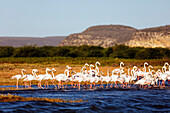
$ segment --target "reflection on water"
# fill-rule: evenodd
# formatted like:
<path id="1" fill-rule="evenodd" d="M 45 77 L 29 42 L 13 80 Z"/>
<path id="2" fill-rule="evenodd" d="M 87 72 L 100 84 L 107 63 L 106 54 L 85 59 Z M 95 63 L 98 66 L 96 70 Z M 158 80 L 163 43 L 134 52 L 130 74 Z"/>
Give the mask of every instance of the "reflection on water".
<path id="1" fill-rule="evenodd" d="M 114 89 L 110 89 L 104 90 L 106 89 L 86 90 L 84 89 L 79 91 L 78 89 L 68 89 L 58 90 L 51 88 L 53 89 L 47 89 L 43 90 L 37 89 L 33 90 L 29 90 L 7 91 L 0 91 L 1 94 L 6 94 L 8 93 L 18 95 L 25 97 L 42 97 L 53 98 L 70 99 L 68 100 L 80 99 L 87 100 L 87 102 L 77 103 L 60 103 L 38 102 L 10 102 L 0 103 L 0 112 L 50 112 L 48 111 L 55 112 L 108 112 L 134 112 L 138 111 L 145 112 L 143 111 L 153 112 L 155 111 L 160 112 L 169 112 L 170 110 L 170 90 L 168 89 L 144 89 L 141 90 L 137 89 L 122 90 Z"/>

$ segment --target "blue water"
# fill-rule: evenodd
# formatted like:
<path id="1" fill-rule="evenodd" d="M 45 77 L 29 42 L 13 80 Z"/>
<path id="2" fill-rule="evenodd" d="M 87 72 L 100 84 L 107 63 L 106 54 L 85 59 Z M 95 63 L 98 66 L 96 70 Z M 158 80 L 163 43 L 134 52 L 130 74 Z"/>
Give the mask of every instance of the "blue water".
<path id="1" fill-rule="evenodd" d="M 77 99 L 81 99 L 86 100 L 85 102 L 77 103 L 58 103 L 42 102 L 38 101 L 34 102 L 35 101 L 27 102 L 1 102 L 0 105 L 0 112 L 79 112 L 89 112 L 123 112 L 170 112 L 170 89 L 140 89 L 136 88 L 128 89 L 116 89 L 114 88 L 110 89 L 106 89 L 96 88 L 92 90 L 88 89 L 82 89 L 80 90 L 71 88 L 58 90 L 53 88 L 53 86 L 50 86 L 50 89 L 38 89 L 28 90 L 6 91 L 0 91 L 0 94 L 6 94 L 8 93 L 25 97 L 38 97 L 57 98 L 73 100 Z M 35 87 L 37 86 L 32 86 Z"/>

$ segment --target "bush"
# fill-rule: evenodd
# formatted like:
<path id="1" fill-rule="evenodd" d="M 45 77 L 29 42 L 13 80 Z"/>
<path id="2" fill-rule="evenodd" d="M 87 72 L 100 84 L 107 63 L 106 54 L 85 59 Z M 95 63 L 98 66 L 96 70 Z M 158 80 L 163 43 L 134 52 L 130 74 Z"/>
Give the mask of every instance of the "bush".
<path id="1" fill-rule="evenodd" d="M 79 47 L 73 46 L 54 47 L 50 46 L 39 47 L 29 46 L 19 47 L 15 48 L 6 46 L 2 47 L 0 47 L 0 57 L 74 57 L 72 58 L 81 57 L 107 57 L 133 59 L 133 58 L 138 59 L 155 59 L 170 58 L 170 49 L 166 48 L 148 48 L 134 47 L 130 47 L 123 45 L 117 45 L 113 47 L 105 48 L 103 48 L 99 46 L 92 46 L 84 45 Z"/>
<path id="2" fill-rule="evenodd" d="M 4 47 L 0 47 L 0 57 L 9 57 L 13 55 L 14 49 L 13 47 L 5 46 Z"/>

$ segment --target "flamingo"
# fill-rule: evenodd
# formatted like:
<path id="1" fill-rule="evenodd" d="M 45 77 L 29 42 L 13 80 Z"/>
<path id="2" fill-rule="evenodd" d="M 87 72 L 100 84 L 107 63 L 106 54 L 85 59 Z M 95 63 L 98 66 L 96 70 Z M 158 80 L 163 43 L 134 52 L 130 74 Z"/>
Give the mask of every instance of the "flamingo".
<path id="1" fill-rule="evenodd" d="M 46 68 L 46 74 L 44 76 L 43 80 L 47 80 L 45 82 L 45 87 L 47 88 L 48 88 L 48 80 L 51 79 L 52 79 L 52 75 L 47 72 L 52 72 L 52 70 L 48 68 Z M 47 87 L 46 87 L 46 86 L 47 86 Z"/>
<path id="2" fill-rule="evenodd" d="M 139 69 L 138 68 L 134 66 L 134 68 L 137 70 L 135 71 L 137 72 L 133 73 L 137 75 L 137 80 L 139 80 L 139 78 L 147 75 L 148 73 L 146 71 L 146 65 L 150 65 L 146 62 L 144 64 L 144 69 L 143 67 L 144 71 L 144 72 Z"/>
<path id="3" fill-rule="evenodd" d="M 125 68 L 121 67 L 125 64 L 122 62 L 120 62 L 120 68 L 116 69 L 115 68 L 112 72 L 117 74 L 121 72 L 125 73 L 124 72 L 123 69 Z"/>
<path id="4" fill-rule="evenodd" d="M 95 70 L 99 73 L 99 69 L 97 65 L 99 65 L 101 64 L 97 61 L 95 64 L 95 68 L 96 66 Z"/>
<path id="5" fill-rule="evenodd" d="M 92 82 L 93 84 L 96 80 L 96 77 L 94 73 L 90 76 L 89 76 L 90 88 L 91 90 L 92 88 Z"/>
<path id="6" fill-rule="evenodd" d="M 117 81 L 121 83 L 122 85 L 123 83 L 123 89 L 124 87 L 125 77 L 126 75 L 122 73 L 124 72 L 120 71 L 120 75 L 117 79 Z"/>
<path id="7" fill-rule="evenodd" d="M 80 72 L 74 74 L 73 76 L 74 80 L 73 79 L 74 82 L 78 82 L 78 88 L 80 91 L 80 86 L 82 81 L 86 82 L 86 81 L 85 77 L 86 79 L 86 75 L 85 74 L 87 73 L 86 66 L 90 66 L 86 63 L 85 64 L 82 68 Z M 85 87 L 86 85 L 86 84 L 85 82 Z M 85 68 L 85 72 L 84 70 Z M 85 76 L 84 77 L 84 75 L 85 75 Z"/>
<path id="8" fill-rule="evenodd" d="M 141 79 L 136 82 L 135 84 L 140 84 L 140 87 L 145 85 L 146 88 L 147 86 L 155 83 L 152 72 L 154 72 L 154 70 L 151 71 L 150 68 L 153 68 L 150 64 L 148 68 L 149 72 L 148 74 L 144 76 L 145 77 Z"/>
<path id="9" fill-rule="evenodd" d="M 54 77 L 54 79 L 58 81 L 59 83 L 58 84 L 58 88 L 61 88 L 61 83 L 64 78 L 65 80 L 65 77 L 69 75 L 69 70 L 67 68 L 64 72 L 64 74 L 59 74 Z M 66 74 L 67 74 L 67 75 L 66 76 Z"/>
<path id="10" fill-rule="evenodd" d="M 32 70 L 32 74 L 27 74 L 26 77 L 23 81 L 27 81 L 27 82 L 30 81 L 30 86 L 28 85 L 28 87 L 31 89 L 31 81 L 35 79 L 35 73 L 39 71 L 37 69 L 34 69 Z M 25 87 L 26 87 L 26 83 L 25 83 Z M 32 75 L 33 74 L 33 75 Z"/>
<path id="11" fill-rule="evenodd" d="M 55 78 L 54 80 L 54 72 L 56 72 L 56 70 L 57 69 L 53 68 L 52 68 L 51 72 L 52 70 L 52 75 L 50 79 L 56 89 L 56 86 L 54 82 Z"/>
<path id="12" fill-rule="evenodd" d="M 107 76 L 102 76 L 101 81 L 102 79 L 102 83 L 104 80 L 107 84 L 107 87 L 105 88 L 108 88 L 108 83 L 110 82 L 111 78 L 109 75 L 110 74 L 110 70 L 107 71 Z"/>
<path id="13" fill-rule="evenodd" d="M 165 86 L 165 82 L 168 77 L 168 74 L 166 72 L 166 67 L 164 65 L 162 68 L 162 72 L 164 72 L 160 75 L 160 79 L 164 82 L 162 82 L 162 86 L 166 87 Z"/>
<path id="14" fill-rule="evenodd" d="M 90 64 L 89 68 L 91 69 L 87 72 L 92 75 L 92 74 L 98 72 L 95 70 L 90 68 L 93 67 L 94 69 L 94 65 Z"/>
<path id="15" fill-rule="evenodd" d="M 131 75 L 132 75 L 130 80 L 130 84 L 133 80 L 134 82 L 137 78 L 137 75 L 135 73 L 136 70 L 133 68 L 131 71 Z"/>
<path id="16" fill-rule="evenodd" d="M 163 74 L 159 68 L 155 74 L 156 78 L 158 78 L 156 83 L 158 86 L 158 81 L 160 86 L 160 82 L 161 78 L 160 75 Z"/>
<path id="17" fill-rule="evenodd" d="M 20 80 L 23 75 L 24 75 L 24 71 L 26 70 L 22 69 L 21 71 L 21 75 L 19 74 L 12 77 L 10 78 L 12 79 L 16 79 L 17 80 L 16 85 L 17 90 L 18 88 L 18 84 L 19 78 Z"/>
<path id="18" fill-rule="evenodd" d="M 78 88 L 80 91 L 80 85 L 83 80 L 83 73 L 76 73 L 74 76 L 76 77 L 73 79 L 76 79 L 74 80 L 78 82 Z"/>
<path id="19" fill-rule="evenodd" d="M 35 77 L 35 80 L 39 81 L 38 86 L 40 88 L 44 89 L 41 84 L 41 81 L 44 79 L 45 75 L 46 74 L 41 74 L 37 75 L 35 72 L 36 79 Z M 47 70 L 47 69 L 46 68 L 46 70 Z"/>
<path id="20" fill-rule="evenodd" d="M 114 69 L 111 73 L 112 73 L 111 78 L 111 82 L 112 84 L 110 85 L 111 89 L 113 85 L 113 82 L 115 83 L 115 87 L 117 87 L 117 83 L 119 75 L 118 77 L 118 73 L 116 74 L 114 73 Z"/>
<path id="21" fill-rule="evenodd" d="M 166 66 L 166 64 L 169 68 L 169 71 L 166 71 L 167 75 L 168 73 L 168 77 L 167 80 L 168 78 L 168 83 L 170 83 L 169 80 L 170 82 L 170 66 L 168 62 L 167 62 L 163 65 Z"/>
<path id="22" fill-rule="evenodd" d="M 130 67 L 128 70 L 128 73 L 125 77 L 126 88 L 128 85 L 129 85 L 131 77 L 130 74 Z"/>

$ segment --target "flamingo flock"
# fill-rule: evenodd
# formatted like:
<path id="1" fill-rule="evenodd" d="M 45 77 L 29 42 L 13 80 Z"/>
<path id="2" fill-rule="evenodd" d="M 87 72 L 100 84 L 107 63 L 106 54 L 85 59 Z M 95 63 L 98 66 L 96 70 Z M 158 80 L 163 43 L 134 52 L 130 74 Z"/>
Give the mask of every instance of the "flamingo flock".
<path id="1" fill-rule="evenodd" d="M 17 80 L 16 85 L 17 90 L 18 88 L 18 82 L 21 78 L 22 79 L 25 85 L 25 87 L 32 88 L 31 86 L 31 82 L 34 81 L 38 81 L 38 88 L 44 89 L 45 88 L 49 88 L 48 82 L 50 81 L 54 86 L 56 88 L 67 88 L 67 84 L 70 83 L 72 88 L 76 88 L 81 89 L 81 87 L 93 89 L 91 88 L 96 87 L 96 84 L 100 84 L 100 87 L 103 88 L 105 82 L 107 84 L 106 88 L 111 88 L 115 87 L 116 88 L 120 87 L 125 88 L 130 88 L 132 83 L 133 84 L 138 86 L 141 88 L 146 88 L 150 86 L 160 86 L 165 87 L 165 81 L 168 81 L 168 85 L 170 81 L 170 65 L 166 62 L 162 68 L 163 69 L 158 69 L 157 71 L 153 70 L 153 67 L 146 62 L 145 61 L 143 69 L 139 69 L 137 66 L 133 66 L 132 70 L 129 68 L 125 74 L 124 62 L 120 62 L 120 67 L 111 71 L 107 69 L 107 73 L 106 75 L 100 70 L 99 65 L 101 65 L 98 61 L 94 64 L 96 65 L 85 63 L 85 65 L 81 68 L 80 72 L 75 72 L 71 67 L 67 65 L 66 68 L 63 73 L 55 75 L 56 70 L 54 68 L 50 69 L 51 68 L 46 68 L 45 74 L 37 74 L 40 72 L 36 69 L 33 69 L 31 74 L 25 74 L 27 70 L 23 69 L 21 70 L 21 74 L 13 76 L 11 79 L 15 79 Z M 42 81 L 45 81 L 44 87 L 42 87 Z M 55 84 L 59 83 L 58 84 L 58 85 Z"/>

